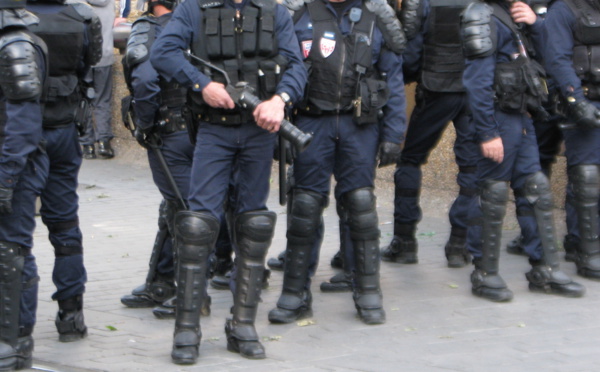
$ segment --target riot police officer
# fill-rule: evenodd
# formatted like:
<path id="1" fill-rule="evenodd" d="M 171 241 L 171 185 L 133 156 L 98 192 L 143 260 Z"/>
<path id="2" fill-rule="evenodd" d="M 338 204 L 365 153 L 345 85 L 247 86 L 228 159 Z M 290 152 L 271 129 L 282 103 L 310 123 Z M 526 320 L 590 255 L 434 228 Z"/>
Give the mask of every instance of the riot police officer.
<path id="1" fill-rule="evenodd" d="M 312 300 L 309 277 L 310 253 L 313 247 L 323 210 L 327 206 L 331 174 L 337 179 L 336 193 L 344 208 L 356 261 L 354 275 L 354 302 L 360 318 L 365 324 L 380 324 L 386 322 L 379 282 L 379 229 L 373 187 L 378 154 L 380 166 L 391 165 L 399 154 L 405 127 L 405 103 L 401 53 L 406 43 L 400 24 L 393 11 L 385 2 L 377 0 L 330 1 L 316 0 L 311 2 L 300 2 L 294 14 L 296 32 L 310 72 L 305 100 L 297 105 L 296 124 L 302 131 L 314 133 L 314 139 L 309 148 L 294 159 L 294 174 L 295 182 L 290 221 L 288 226 L 283 288 L 276 307 L 268 314 L 271 323 L 288 323 L 312 315 Z"/>
<path id="2" fill-rule="evenodd" d="M 188 193 L 193 153 L 193 146 L 190 141 L 182 114 L 182 110 L 185 104 L 187 90 L 175 82 L 167 82 L 158 74 L 149 61 L 151 46 L 171 17 L 177 1 L 169 0 L 159 0 L 148 2 L 148 12 L 134 22 L 123 61 L 125 80 L 131 93 L 123 102 L 123 112 L 132 112 L 131 116 L 124 119 L 134 121 L 132 129 L 138 142 L 148 150 L 148 157 L 154 181 L 164 198 L 159 209 L 158 230 L 150 260 L 150 268 L 145 284 L 134 289 L 131 294 L 122 297 L 120 302 L 129 307 L 152 307 L 161 304 L 175 296 L 175 276 L 172 241 L 174 216 L 179 211 L 187 208 L 185 200 Z M 158 308 L 154 313 L 160 317 L 169 317 L 174 315 L 172 308 L 168 306 L 163 308 Z M 170 174 L 166 174 L 160 163 L 160 155 L 164 158 Z"/>
<path id="3" fill-rule="evenodd" d="M 568 175 L 571 186 L 568 197 L 575 209 L 577 218 L 577 229 L 568 229 L 576 243 L 575 249 L 567 253 L 577 266 L 577 271 L 580 276 L 593 279 L 600 279 L 599 205 L 600 191 L 600 176 L 599 172 L 600 160 L 600 82 L 596 75 L 600 62 L 595 57 L 600 49 L 600 34 L 594 24 L 600 20 L 600 9 L 596 0 L 560 0 L 553 3 L 546 18 L 547 42 L 545 58 L 548 71 L 555 80 L 559 88 L 564 110 L 567 117 L 576 126 L 563 130 L 566 152 Z"/>
<path id="4" fill-rule="evenodd" d="M 276 215 L 266 209 L 275 132 L 279 131 L 286 103 L 297 101 L 301 97 L 306 77 L 291 19 L 284 7 L 271 0 L 200 0 L 185 2 L 176 9 L 172 19 L 156 41 L 151 52 L 151 63 L 168 81 L 173 80 L 190 89 L 190 120 L 198 124 L 190 187 L 188 198 L 189 210 L 177 213 L 175 219 L 175 238 L 178 251 L 177 290 L 177 305 L 172 360 L 179 364 L 191 364 L 196 362 L 201 337 L 198 313 L 203 294 L 198 289 L 205 285 L 208 258 L 217 239 L 230 184 L 234 186 L 234 203 L 231 227 L 236 258 L 233 316 L 226 321 L 227 349 L 253 359 L 265 358 L 265 352 L 254 327 L 266 254 L 272 238 Z M 233 85 L 243 81 L 254 90 L 262 101 L 251 113 L 232 100 L 238 96 Z M 191 48 L 193 65 L 187 58 L 184 52 Z M 223 83 L 231 83 L 227 91 Z"/>
<path id="5" fill-rule="evenodd" d="M 82 3 L 67 4 L 62 0 L 41 0 L 26 7 L 40 18 L 40 23 L 30 29 L 47 42 L 49 53 L 49 75 L 44 92 L 44 112 L 43 117 L 44 137 L 47 143 L 46 147 L 50 162 L 48 179 L 41 195 L 41 217 L 49 232 L 49 238 L 55 252 L 53 280 L 58 290 L 51 297 L 58 302 L 59 309 L 55 322 L 61 342 L 76 341 L 88 335 L 83 316 L 83 295 L 87 278 L 83 260 L 82 234 L 79 227 L 78 212 L 78 174 L 82 160 L 82 152 L 78 140 L 78 126 L 83 130 L 82 126 L 87 120 L 90 94 L 84 78 L 90 67 L 100 60 L 102 39 L 100 21 L 89 5 Z"/>
<path id="6" fill-rule="evenodd" d="M 35 16 L 24 9 L 26 1 L 2 0 L 0 4 L 0 16 L 4 21 L 0 30 L 0 58 L 3 62 L 0 68 L 0 134 L 0 220 L 0 303 L 2 307 L 0 314 L 0 370 L 6 371 L 30 368 L 32 364 L 33 341 L 32 333 L 36 320 L 38 278 L 35 258 L 31 253 L 35 223 L 35 200 L 43 188 L 48 168 L 48 158 L 43 150 L 42 135 L 42 112 L 40 100 L 46 72 L 46 46 L 39 38 L 29 31 L 28 27 L 39 21 Z"/>
<path id="7" fill-rule="evenodd" d="M 467 245 L 474 258 L 475 269 L 471 275 L 472 291 L 474 295 L 494 301 L 510 301 L 513 295 L 499 274 L 498 263 L 502 225 L 508 199 L 508 182 L 515 192 L 517 208 L 527 212 L 519 217 L 525 239 L 538 242 L 526 246 L 532 268 L 526 275 L 530 290 L 578 298 L 584 294 L 585 288 L 560 271 L 553 224 L 552 196 L 548 180 L 541 170 L 534 129 L 529 114 L 539 108 L 547 93 L 542 84 L 543 68 L 529 57 L 534 51 L 533 47 L 542 45 L 542 23 L 524 2 L 513 3 L 503 0 L 486 3 L 476 2 L 468 6 L 462 17 L 462 32 L 466 66 L 463 79 L 481 152 L 477 165 L 477 176 L 480 195 L 471 202 Z M 526 26 L 534 44 L 530 43 L 520 28 Z"/>
<path id="8" fill-rule="evenodd" d="M 470 261 L 466 247 L 467 215 L 469 203 L 476 193 L 475 178 L 477 147 L 473 140 L 473 130 L 469 123 L 466 96 L 462 82 L 462 74 L 464 67 L 460 37 L 460 14 L 472 0 L 461 0 L 454 2 L 431 0 L 408 0 L 403 5 L 399 15 L 409 40 L 407 48 L 403 56 L 405 81 L 418 80 L 416 103 L 407 131 L 405 144 L 394 174 L 395 191 L 394 214 L 394 236 L 390 244 L 382 253 L 382 260 L 410 264 L 418 263 L 418 243 L 415 236 L 416 226 L 422 216 L 419 203 L 422 176 L 421 166 L 426 163 L 431 150 L 435 147 L 449 121 L 453 122 L 456 132 L 454 150 L 459 171 L 457 177 L 460 191 L 449 212 L 451 227 L 450 237 L 444 249 L 449 267 L 463 267 Z"/>

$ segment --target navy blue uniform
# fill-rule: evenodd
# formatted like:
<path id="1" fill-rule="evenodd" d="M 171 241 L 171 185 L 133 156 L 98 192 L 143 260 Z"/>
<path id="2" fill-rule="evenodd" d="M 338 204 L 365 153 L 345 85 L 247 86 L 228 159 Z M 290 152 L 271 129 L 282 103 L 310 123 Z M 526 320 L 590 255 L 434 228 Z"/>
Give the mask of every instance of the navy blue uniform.
<path id="1" fill-rule="evenodd" d="M 406 263 L 413 263 L 417 262 L 415 232 L 417 223 L 421 220 L 422 214 L 419 204 L 422 177 L 421 166 L 426 163 L 431 152 L 437 144 L 447 125 L 451 120 L 455 128 L 456 135 L 454 150 L 458 167 L 457 183 L 460 187 L 460 191 L 449 212 L 449 217 L 452 228 L 450 240 L 446 248 L 449 265 L 455 267 L 465 266 L 467 255 L 463 253 L 467 227 L 467 214 L 470 202 L 476 191 L 475 178 L 476 161 L 478 154 L 478 148 L 474 141 L 474 129 L 469 122 L 466 95 L 461 85 L 453 89 L 446 86 L 434 86 L 422 83 L 420 76 L 424 68 L 438 70 L 432 73 L 449 83 L 453 72 L 458 66 L 449 71 L 447 66 L 450 60 L 436 62 L 435 50 L 429 54 L 424 54 L 424 43 L 426 39 L 440 38 L 446 43 L 445 48 L 452 47 L 452 34 L 442 22 L 451 22 L 446 19 L 441 20 L 439 15 L 435 17 L 431 13 L 431 1 L 423 0 L 420 4 L 421 8 L 418 14 L 422 14 L 420 22 L 422 26 L 418 33 L 409 41 L 404 56 L 404 75 L 419 82 L 416 97 L 416 105 L 410 119 L 405 144 L 394 175 L 395 188 L 394 229 L 395 240 L 405 240 L 414 246 L 414 256 L 394 257 L 394 250 L 401 249 L 397 254 L 403 255 L 402 248 L 393 246 L 398 243 L 393 241 L 390 245 L 391 252 L 383 252 L 383 258 Z M 454 44 L 459 44 L 458 26 L 455 26 Z M 446 36 L 428 35 L 435 32 L 446 32 Z M 428 66 L 424 66 L 424 58 L 432 58 Z M 438 8 L 442 12 L 446 6 L 442 5 Z M 435 31 L 430 29 L 430 25 L 437 27 Z M 437 45 L 432 40 L 433 48 Z M 437 67 L 436 63 L 445 67 Z M 453 12 L 458 16 L 458 10 Z"/>
<path id="2" fill-rule="evenodd" d="M 273 235 L 275 215 L 267 210 L 266 202 L 268 197 L 275 135 L 260 128 L 248 113 L 223 109 L 216 115 L 213 107 L 194 101 L 190 105 L 193 113 L 197 108 L 209 112 L 204 116 L 194 116 L 191 120 L 198 125 L 188 197 L 189 211 L 179 212 L 175 217 L 176 243 L 179 258 L 177 307 L 172 359 L 177 364 L 190 364 L 196 362 L 200 340 L 199 305 L 203 296 L 194 288 L 203 286 L 206 275 L 208 256 L 213 249 L 228 199 L 235 201 L 230 205 L 236 264 L 233 316 L 226 321 L 225 329 L 228 341 L 228 349 L 250 358 L 265 358 L 265 353 L 254 326 L 264 268 L 264 259 Z M 293 103 L 301 98 L 306 78 L 306 74 L 289 14 L 284 7 L 271 1 L 245 0 L 240 3 L 226 1 L 187 1 L 177 7 L 171 20 L 156 41 L 151 52 L 151 63 L 167 81 L 173 80 L 190 89 L 193 97 L 200 97 L 204 88 L 213 81 L 224 81 L 218 72 L 192 65 L 183 53 L 188 49 L 214 62 L 228 64 L 232 82 L 250 78 L 256 82 L 261 76 L 260 64 L 277 54 L 286 60 L 287 68 L 280 75 L 280 81 L 271 81 L 271 94 L 287 94 Z M 247 40 L 260 42 L 269 52 L 265 54 Z M 226 117 L 237 117 L 235 123 L 224 122 Z M 254 63 L 253 67 L 243 68 L 245 62 Z M 228 30 L 222 34 L 214 31 L 219 29 Z M 254 89 L 260 88 L 254 83 L 250 83 Z M 259 16 L 264 18 L 256 26 Z M 236 28 L 229 22 L 233 18 Z M 200 54 L 210 49 L 206 56 Z M 271 99 L 263 94 L 262 99 Z"/>
<path id="3" fill-rule="evenodd" d="M 599 229 L 598 224 L 598 208 L 590 208 L 591 218 L 581 232 L 583 226 L 578 226 L 579 214 L 570 213 L 573 208 L 577 210 L 583 198 L 587 198 L 582 204 L 600 204 L 600 200 L 597 192 L 598 182 L 591 180 L 586 176 L 580 175 L 578 169 L 584 169 L 590 166 L 592 179 L 598 177 L 598 165 L 600 165 L 600 129 L 585 129 L 577 127 L 562 131 L 565 143 L 565 153 L 569 175 L 569 186 L 567 190 L 567 226 L 569 235 L 565 240 L 565 249 L 571 248 L 567 243 L 583 241 L 588 248 L 578 246 L 576 250 L 587 250 L 589 256 L 597 256 L 591 252 L 600 250 L 600 244 L 597 239 Z M 550 8 L 546 19 L 547 39 L 547 45 L 545 52 L 546 68 L 557 84 L 562 98 L 573 97 L 578 101 L 589 100 L 595 107 L 600 108 L 600 101 L 596 98 L 587 96 L 584 92 L 584 84 L 574 68 L 574 49 L 578 43 L 576 41 L 576 33 L 580 23 L 577 19 L 572 9 L 563 1 L 556 1 Z M 584 197 L 583 189 L 575 183 L 579 179 L 585 183 L 592 182 L 587 188 L 597 191 Z M 575 260 L 575 252 L 569 249 L 567 253 L 569 260 Z M 598 69 L 593 60 L 589 68 Z M 594 271 L 600 270 L 600 265 L 594 264 Z M 581 274 L 582 261 L 578 265 Z"/>
<path id="4" fill-rule="evenodd" d="M 476 31 L 481 19 L 473 9 L 492 10 L 491 25 L 494 49 L 473 58 L 474 53 L 467 59 L 463 82 L 467 92 L 478 142 L 484 144 L 491 140 L 500 139 L 503 147 L 503 158 L 499 163 L 482 155 L 477 164 L 477 175 L 480 195 L 472 201 L 469 216 L 470 225 L 467 236 L 467 246 L 474 258 L 475 269 L 471 276 L 473 294 L 494 301 L 510 301 L 513 295 L 498 273 L 498 259 L 503 220 L 508 200 L 508 182 L 514 191 L 525 251 L 529 255 L 532 268 L 526 275 L 530 290 L 574 297 L 582 296 L 586 290 L 560 271 L 554 234 L 552 210 L 553 206 L 550 185 L 547 178 L 541 171 L 539 155 L 534 128 L 528 113 L 541 105 L 542 84 L 534 84 L 542 72 L 541 67 L 527 57 L 525 47 L 518 41 L 526 39 L 516 27 L 509 10 L 510 3 L 502 1 L 491 6 L 475 2 L 464 12 L 463 21 L 467 30 L 470 23 Z M 534 24 L 527 28 L 534 46 L 543 45 L 543 26 L 539 17 Z M 528 79 L 521 82 L 503 79 L 507 74 L 515 76 L 513 71 L 520 71 Z M 523 101 L 513 99 L 517 94 L 504 94 L 514 87 L 520 87 Z M 478 49 L 469 47 L 468 38 L 464 47 L 467 53 Z M 519 102 L 532 102 L 532 104 L 515 106 Z"/>

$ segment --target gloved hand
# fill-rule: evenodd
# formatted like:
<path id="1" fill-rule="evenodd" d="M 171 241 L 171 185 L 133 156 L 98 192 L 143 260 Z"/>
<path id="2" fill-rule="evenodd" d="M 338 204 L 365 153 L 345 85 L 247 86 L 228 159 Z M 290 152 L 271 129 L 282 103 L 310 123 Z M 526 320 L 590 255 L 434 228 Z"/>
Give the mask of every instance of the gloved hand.
<path id="1" fill-rule="evenodd" d="M 12 207 L 13 189 L 11 188 L 4 188 L 0 187 L 0 215 L 5 215 L 12 214 L 13 211 Z"/>
<path id="2" fill-rule="evenodd" d="M 379 159 L 379 163 L 378 167 L 380 168 L 391 164 L 395 164 L 401 153 L 401 145 L 389 142 L 382 142 L 379 146 L 379 153 L 378 155 Z"/>
<path id="3" fill-rule="evenodd" d="M 137 126 L 136 127 L 133 134 L 137 142 L 143 147 L 147 149 L 149 149 L 148 139 L 149 137 L 152 133 L 154 128 L 152 127 L 144 129 L 141 128 Z"/>
<path id="4" fill-rule="evenodd" d="M 600 128 L 600 111 L 591 102 L 586 99 L 581 100 L 577 100 L 573 97 L 569 97 L 567 100 L 567 113 L 568 119 L 572 120 L 577 126 L 584 128 Z"/>

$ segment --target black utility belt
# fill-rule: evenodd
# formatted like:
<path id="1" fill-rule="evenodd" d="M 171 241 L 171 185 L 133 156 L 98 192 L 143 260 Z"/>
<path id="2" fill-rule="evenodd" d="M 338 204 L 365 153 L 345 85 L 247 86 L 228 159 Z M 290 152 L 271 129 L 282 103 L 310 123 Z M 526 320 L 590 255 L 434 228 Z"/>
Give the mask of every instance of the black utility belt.
<path id="1" fill-rule="evenodd" d="M 591 100 L 600 100 L 600 84 L 592 84 L 588 83 L 582 85 L 583 92 L 586 98 L 587 98 Z"/>
<path id="2" fill-rule="evenodd" d="M 298 114 L 306 116 L 311 116 L 315 117 L 319 116 L 350 115 L 354 113 L 352 108 L 348 109 L 332 110 L 321 110 L 314 106 L 306 106 L 308 107 L 298 109 Z"/>
<path id="3" fill-rule="evenodd" d="M 234 126 L 240 125 L 245 123 L 251 120 L 252 118 L 251 114 L 242 113 L 234 114 L 207 113 L 206 113 L 197 115 L 197 120 L 206 122 L 217 125 Z"/>
<path id="4" fill-rule="evenodd" d="M 184 120 L 179 120 L 181 121 L 173 122 L 167 122 L 169 123 L 162 121 L 155 125 L 158 127 L 158 132 L 159 132 L 163 134 L 169 134 L 181 131 L 184 131 L 188 129 Z"/>

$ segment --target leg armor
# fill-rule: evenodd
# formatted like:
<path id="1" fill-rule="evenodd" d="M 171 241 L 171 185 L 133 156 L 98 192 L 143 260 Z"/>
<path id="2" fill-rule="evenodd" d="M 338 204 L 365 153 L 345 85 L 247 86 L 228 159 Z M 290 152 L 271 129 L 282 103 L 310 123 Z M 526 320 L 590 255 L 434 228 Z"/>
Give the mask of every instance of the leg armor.
<path id="1" fill-rule="evenodd" d="M 268 211 L 257 211 L 240 214 L 235 220 L 234 226 L 235 230 L 235 242 L 238 250 L 236 284 L 234 296 L 233 317 L 226 322 L 226 330 L 228 342 L 228 350 L 238 352 L 243 356 L 252 359 L 260 359 L 265 358 L 265 352 L 254 326 L 263 280 L 265 258 L 273 237 L 276 218 L 276 214 Z"/>
<path id="2" fill-rule="evenodd" d="M 553 206 L 552 195 L 548 178 L 540 171 L 529 176 L 525 183 L 524 190 L 524 196 L 533 206 L 534 213 L 543 251 L 543 259 L 538 262 L 532 261 L 532 270 L 526 276 L 529 282 L 529 288 L 533 291 L 563 295 L 569 297 L 580 297 L 585 293 L 585 288 L 579 284 L 572 281 L 570 277 L 560 270 L 558 253 L 556 247 L 556 240 L 553 221 Z"/>
<path id="3" fill-rule="evenodd" d="M 599 169 L 599 165 L 578 165 L 571 168 L 568 172 L 575 196 L 574 205 L 576 210 L 579 228 L 580 238 L 580 245 L 576 260 L 577 270 L 579 275 L 593 279 L 600 279 L 600 244 L 598 226 L 598 205 L 600 181 Z"/>
<path id="4" fill-rule="evenodd" d="M 84 322 L 83 309 L 83 305 L 82 294 L 65 300 L 58 300 L 59 308 L 55 322 L 59 335 L 59 341 L 64 342 L 71 342 L 79 340 L 87 336 L 87 328 Z"/>
<path id="5" fill-rule="evenodd" d="M 161 253 L 165 244 L 170 244 L 166 241 L 173 238 L 169 232 L 167 220 L 173 217 L 173 213 L 169 211 L 169 205 L 167 201 L 163 200 L 160 205 L 158 223 L 158 229 L 152 251 L 149 264 L 149 269 L 146 280 L 146 283 L 134 289 L 130 295 L 126 295 L 121 298 L 121 302 L 126 306 L 132 308 L 138 308 L 151 307 L 162 303 L 175 295 L 175 284 L 173 278 L 166 277 L 159 274 L 157 270 L 158 265 L 161 260 Z"/>
<path id="6" fill-rule="evenodd" d="M 385 314 L 382 303 L 382 295 L 380 287 L 379 272 L 380 253 L 378 248 L 380 234 L 376 209 L 376 198 L 371 188 L 362 188 L 346 193 L 343 198 L 344 205 L 348 214 L 348 222 L 350 229 L 350 233 L 355 255 L 355 277 L 354 300 L 357 311 L 362 321 L 367 324 L 381 324 L 385 322 Z"/>
<path id="7" fill-rule="evenodd" d="M 474 295 L 494 301 L 510 301 L 513 296 L 512 292 L 508 289 L 505 282 L 498 274 L 498 263 L 502 231 L 503 221 L 506 211 L 506 205 L 508 201 L 508 183 L 503 181 L 485 180 L 482 186 L 480 200 L 482 212 L 482 256 L 474 261 L 475 269 L 471 275 L 472 291 Z"/>
<path id="8" fill-rule="evenodd" d="M 23 342 L 19 324 L 21 295 L 22 291 L 22 273 L 24 265 L 24 258 L 19 245 L 4 241 L 0 241 L 0 370 L 11 370 L 31 367 L 32 359 L 33 340 L 31 338 L 31 331 L 30 329 L 27 336 L 30 341 L 31 347 L 23 347 L 19 345 Z"/>
<path id="9" fill-rule="evenodd" d="M 177 287 L 177 301 L 174 342 L 171 356 L 175 364 L 194 364 L 197 358 L 201 334 L 199 321 L 202 303 L 206 287 L 207 275 L 210 254 L 215 244 L 219 230 L 220 222 L 210 214 L 200 212 L 180 211 L 175 215 L 175 237 L 178 254 Z"/>
<path id="10" fill-rule="evenodd" d="M 314 242 L 317 237 L 317 230 L 320 223 L 323 210 L 326 204 L 326 199 L 319 194 L 297 188 L 294 192 L 294 198 L 287 235 L 288 243 L 287 242 L 284 272 L 283 289 L 276 308 L 270 311 L 268 320 L 272 323 L 289 323 L 302 318 L 312 316 L 311 304 L 312 300 L 309 287 L 309 269 L 311 252 Z"/>

